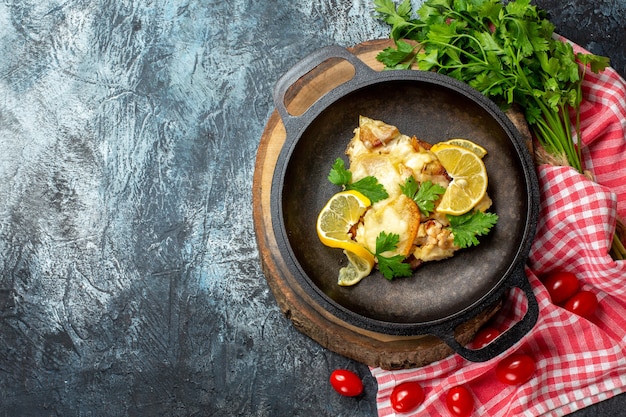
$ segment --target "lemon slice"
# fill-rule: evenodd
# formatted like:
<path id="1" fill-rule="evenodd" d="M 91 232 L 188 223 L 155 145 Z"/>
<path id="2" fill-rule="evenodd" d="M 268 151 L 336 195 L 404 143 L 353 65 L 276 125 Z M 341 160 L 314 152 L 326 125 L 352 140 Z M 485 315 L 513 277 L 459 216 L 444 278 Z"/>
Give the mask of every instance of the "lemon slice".
<path id="1" fill-rule="evenodd" d="M 440 143 L 433 146 L 431 150 L 437 157 L 452 179 L 441 200 L 436 210 L 439 212 L 454 215 L 461 215 L 468 212 L 477 205 L 486 194 L 488 180 L 485 166 L 481 158 L 474 152 L 462 146 L 445 143 Z"/>
<path id="2" fill-rule="evenodd" d="M 347 266 L 340 269 L 338 279 L 338 285 L 343 286 L 350 286 L 355 285 L 370 274 L 374 265 L 374 262 L 359 256 L 345 249 L 344 252 L 349 262 Z"/>
<path id="3" fill-rule="evenodd" d="M 481 158 L 482 158 L 487 154 L 487 150 L 481 146 L 467 139 L 459 138 L 454 138 L 448 140 L 442 143 L 455 145 L 463 147 L 472 151 L 476 154 Z"/>
<path id="4" fill-rule="evenodd" d="M 316 226 L 318 237 L 323 244 L 330 247 L 343 249 L 366 261 L 373 266 L 375 261 L 373 254 L 367 250 L 364 246 L 356 242 L 353 238 L 350 233 L 351 228 L 359 222 L 362 216 L 371 204 L 369 199 L 357 191 L 350 190 L 340 192 L 332 196 L 325 206 L 319 213 Z"/>

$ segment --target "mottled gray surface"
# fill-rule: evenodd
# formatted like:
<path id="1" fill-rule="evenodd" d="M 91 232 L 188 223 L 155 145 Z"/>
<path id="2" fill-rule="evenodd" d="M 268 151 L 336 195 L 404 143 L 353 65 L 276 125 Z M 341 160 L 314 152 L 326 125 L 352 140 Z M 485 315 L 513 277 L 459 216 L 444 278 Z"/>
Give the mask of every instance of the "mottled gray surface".
<path id="1" fill-rule="evenodd" d="M 299 59 L 322 45 L 337 44 L 348 46 L 369 39 L 388 36 L 388 29 L 371 17 L 371 1 L 314 0 L 309 2 L 141 0 L 6 0 L 0 4 L 0 382 L 0 416 L 204 415 L 209 416 L 374 416 L 376 385 L 366 367 L 330 353 L 299 333 L 281 316 L 260 269 L 252 221 L 251 190 L 256 150 L 265 124 L 272 110 L 271 89 L 278 77 Z M 539 1 L 551 10 L 560 32 L 594 51 L 610 55 L 622 76 L 626 71 L 624 17 L 626 0 L 604 1 Z M 366 393 L 357 399 L 339 397 L 332 391 L 326 379 L 337 366 L 354 369 L 365 379 Z M 611 407 L 588 410 L 611 416 Z"/>

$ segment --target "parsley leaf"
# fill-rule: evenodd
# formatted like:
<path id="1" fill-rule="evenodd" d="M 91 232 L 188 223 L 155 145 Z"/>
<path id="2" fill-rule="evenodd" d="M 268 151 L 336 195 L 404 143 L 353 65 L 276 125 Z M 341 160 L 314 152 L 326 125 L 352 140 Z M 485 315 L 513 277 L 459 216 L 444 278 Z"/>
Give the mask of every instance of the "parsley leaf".
<path id="1" fill-rule="evenodd" d="M 400 39 L 395 41 L 396 48 L 395 49 L 391 47 L 386 48 L 376 56 L 376 59 L 383 63 L 387 69 L 410 69 L 415 60 L 414 47 L 410 44 Z"/>
<path id="2" fill-rule="evenodd" d="M 345 185 L 350 183 L 352 179 L 352 175 L 350 171 L 345 168 L 345 163 L 341 158 L 337 158 L 334 163 L 332 167 L 328 176 L 328 180 L 332 183 L 340 186 Z"/>
<path id="3" fill-rule="evenodd" d="M 414 200 L 424 217 L 430 215 L 434 210 L 434 202 L 445 192 L 445 188 L 443 186 L 433 183 L 429 180 L 424 182 L 421 185 L 411 176 L 405 180 L 405 184 L 400 186 L 402 193 Z"/>
<path id="4" fill-rule="evenodd" d="M 454 244 L 462 248 L 479 245 L 479 242 L 476 236 L 482 236 L 488 234 L 491 229 L 496 223 L 498 219 L 497 215 L 493 213 L 487 213 L 477 210 L 458 216 L 447 215 L 450 225 L 450 229 L 454 236 Z"/>
<path id="5" fill-rule="evenodd" d="M 383 185 L 379 183 L 375 177 L 369 176 L 363 178 L 356 182 L 352 183 L 352 173 L 345 168 L 345 163 L 341 158 L 337 158 L 332 167 L 328 176 L 328 180 L 335 185 L 343 186 L 347 190 L 351 190 L 358 191 L 369 199 L 372 204 L 378 201 L 383 200 L 389 197 Z"/>
<path id="6" fill-rule="evenodd" d="M 415 31 L 415 27 L 410 18 L 412 7 L 411 0 L 403 0 L 397 7 L 392 0 L 375 0 L 374 3 L 378 18 L 384 21 L 392 27 L 392 36 L 395 40 L 406 38 L 406 39 L 411 38 L 410 34 Z"/>
<path id="7" fill-rule="evenodd" d="M 412 271 L 409 264 L 403 262 L 404 258 L 401 254 L 388 257 L 382 255 L 382 253 L 396 249 L 399 242 L 400 237 L 398 234 L 382 232 L 378 236 L 376 240 L 376 251 L 375 255 L 378 263 L 378 268 L 386 279 L 391 280 L 396 277 L 406 277 L 412 275 Z"/>
<path id="8" fill-rule="evenodd" d="M 376 255 L 379 255 L 385 252 L 391 251 L 397 248 L 399 241 L 400 235 L 392 233 L 387 233 L 383 231 L 377 236 L 376 242 Z"/>
<path id="9" fill-rule="evenodd" d="M 368 198 L 372 204 L 378 201 L 384 200 L 389 197 L 387 192 L 382 184 L 378 183 L 378 181 L 375 177 L 371 176 L 367 176 L 356 182 L 347 185 L 344 187 L 348 190 L 352 190 L 360 192 Z"/>
<path id="10" fill-rule="evenodd" d="M 610 61 L 608 57 L 594 55 L 590 54 L 578 53 L 576 57 L 580 62 L 586 65 L 589 64 L 592 72 L 596 73 L 600 72 L 606 68 L 610 66 Z"/>
<path id="11" fill-rule="evenodd" d="M 410 18 L 411 4 L 410 0 L 405 0 L 397 8 L 392 0 L 378 0 L 374 2 L 375 4 L 375 10 L 379 13 L 379 17 L 387 23 L 391 25 L 398 23 L 401 23 Z"/>

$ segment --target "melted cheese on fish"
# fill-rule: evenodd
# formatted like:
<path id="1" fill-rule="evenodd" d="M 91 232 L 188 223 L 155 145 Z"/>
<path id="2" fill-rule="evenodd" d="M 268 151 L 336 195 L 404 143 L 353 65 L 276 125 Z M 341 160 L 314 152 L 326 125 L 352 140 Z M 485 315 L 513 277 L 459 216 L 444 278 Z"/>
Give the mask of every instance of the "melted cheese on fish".
<path id="1" fill-rule="evenodd" d="M 376 240 L 380 233 L 384 231 L 389 234 L 393 233 L 400 235 L 400 240 L 395 250 L 386 252 L 381 255 L 386 256 L 394 256 L 400 254 L 406 257 L 411 253 L 420 222 L 420 213 L 418 208 L 414 201 L 402 193 L 399 196 L 382 201 L 380 205 L 375 209 L 368 210 L 365 214 L 362 221 L 357 228 L 356 241 L 362 244 L 372 252 L 376 253 Z"/>
<path id="2" fill-rule="evenodd" d="M 349 159 L 353 183 L 367 176 L 374 176 L 382 184 L 389 195 L 387 199 L 374 203 L 357 227 L 355 239 L 375 254 L 376 240 L 381 232 L 399 234 L 400 240 L 396 250 L 381 255 L 390 256 L 400 254 L 406 257 L 413 254 L 416 259 L 423 261 L 443 259 L 451 256 L 458 248 L 454 246 L 452 233 L 442 228 L 449 224 L 445 216 L 434 213 L 427 218 L 423 218 L 415 202 L 403 194 L 400 186 L 405 184 L 406 179 L 412 176 L 420 183 L 428 181 L 447 187 L 450 180 L 434 153 L 424 146 L 430 146 L 418 140 L 402 134 L 394 127 L 366 117 L 360 117 L 360 124 L 346 150 Z"/>

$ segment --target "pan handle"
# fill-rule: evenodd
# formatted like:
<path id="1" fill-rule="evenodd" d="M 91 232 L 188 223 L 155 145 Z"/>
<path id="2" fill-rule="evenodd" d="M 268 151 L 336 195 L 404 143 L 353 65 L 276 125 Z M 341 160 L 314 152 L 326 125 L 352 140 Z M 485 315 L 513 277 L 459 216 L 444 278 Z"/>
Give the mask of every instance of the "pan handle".
<path id="1" fill-rule="evenodd" d="M 329 102 L 334 99 L 333 89 L 319 97 L 302 115 L 296 116 L 290 114 L 285 105 L 285 97 L 290 87 L 308 73 L 327 60 L 334 58 L 340 58 L 346 60 L 354 67 L 355 73 L 353 77 L 340 85 L 345 85 L 354 84 L 364 80 L 377 73 L 362 61 L 344 47 L 334 45 L 322 48 L 307 56 L 297 63 L 282 76 L 277 82 L 274 88 L 273 95 L 273 100 L 288 133 L 294 122 L 302 118 L 306 119 L 305 115 L 314 107 L 320 106 L 324 108 L 325 104 L 319 101 Z"/>
<path id="2" fill-rule="evenodd" d="M 473 362 L 484 362 L 492 359 L 510 348 L 516 343 L 533 328 L 537 321 L 539 313 L 539 308 L 538 303 L 531 286 L 526 276 L 523 263 L 514 272 L 508 289 L 515 287 L 520 288 L 525 294 L 527 301 L 528 307 L 524 317 L 486 346 L 480 349 L 469 349 L 458 342 L 454 336 L 454 328 L 445 333 L 438 335 L 444 342 L 461 356 L 466 359 Z"/>

